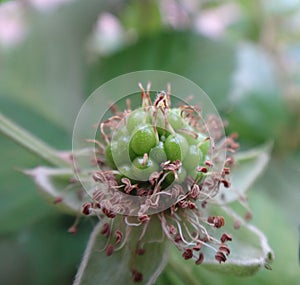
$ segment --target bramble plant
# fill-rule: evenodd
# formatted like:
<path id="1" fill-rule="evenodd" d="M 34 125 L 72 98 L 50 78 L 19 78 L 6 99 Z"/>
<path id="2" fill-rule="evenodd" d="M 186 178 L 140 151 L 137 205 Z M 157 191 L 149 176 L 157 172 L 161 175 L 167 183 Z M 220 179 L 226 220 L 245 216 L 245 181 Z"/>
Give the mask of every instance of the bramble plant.
<path id="1" fill-rule="evenodd" d="M 90 284 L 114 284 L 125 283 L 153 284 L 167 263 L 169 256 L 169 241 L 180 251 L 183 259 L 193 259 L 195 264 L 209 269 L 244 276 L 252 274 L 262 267 L 270 269 L 273 254 L 263 233 L 248 223 L 252 215 L 246 201 L 245 192 L 249 186 L 262 171 L 268 160 L 268 145 L 248 152 L 235 154 L 239 147 L 236 134 L 224 137 L 223 125 L 217 115 L 209 114 L 205 119 L 202 115 L 202 109 L 206 106 L 191 105 L 173 96 L 169 84 L 166 91 L 153 92 L 149 83 L 146 90 L 139 84 L 141 92 L 141 105 L 133 109 L 129 97 L 125 101 L 126 108 L 120 111 L 117 103 L 110 106 L 110 111 L 96 125 L 96 138 L 86 137 L 86 142 L 92 143 L 93 147 L 61 153 L 52 150 L 17 127 L 2 116 L 3 127 L 2 131 L 24 144 L 23 136 L 35 143 L 35 151 L 57 167 L 53 168 L 40 166 L 24 172 L 32 177 L 39 187 L 56 206 L 75 215 L 87 216 L 99 220 L 92 233 L 74 282 L 75 285 Z M 244 218 L 239 217 L 230 207 L 230 203 L 237 199 L 246 210 Z M 83 168 L 79 161 L 82 156 L 87 157 L 91 167 Z M 76 234 L 79 218 L 68 230 Z M 237 185 L 240 180 L 248 181 L 241 186 Z M 233 175 L 232 181 L 228 178 Z M 32 144 L 25 145 L 30 148 Z"/>

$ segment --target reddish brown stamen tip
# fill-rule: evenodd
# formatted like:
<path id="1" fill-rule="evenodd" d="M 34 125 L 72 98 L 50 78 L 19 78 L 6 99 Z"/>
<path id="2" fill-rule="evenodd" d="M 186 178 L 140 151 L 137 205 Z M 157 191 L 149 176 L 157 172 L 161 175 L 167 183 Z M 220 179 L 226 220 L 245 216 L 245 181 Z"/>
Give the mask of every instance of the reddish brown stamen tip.
<path id="1" fill-rule="evenodd" d="M 146 250 L 142 248 L 137 248 L 136 250 L 136 254 L 140 255 L 144 255 Z"/>
<path id="2" fill-rule="evenodd" d="M 219 228 L 225 225 L 225 221 L 224 217 L 220 216 L 209 216 L 207 220 L 209 222 L 207 223 L 215 224 L 213 225 L 217 228 Z"/>
<path id="3" fill-rule="evenodd" d="M 143 223 L 145 223 L 149 221 L 150 221 L 150 217 L 147 215 L 142 215 L 138 217 L 139 221 Z"/>
<path id="4" fill-rule="evenodd" d="M 219 251 L 224 253 L 228 256 L 230 254 L 230 250 L 227 245 L 224 244 L 219 247 Z"/>
<path id="5" fill-rule="evenodd" d="M 213 165 L 213 163 L 211 161 L 207 160 L 206 159 L 205 163 L 208 167 L 212 167 Z"/>
<path id="6" fill-rule="evenodd" d="M 205 167 L 198 167 L 197 170 L 198 172 L 207 173 L 208 171 L 209 170 Z"/>
<path id="7" fill-rule="evenodd" d="M 240 221 L 236 220 L 234 223 L 234 229 L 239 229 L 241 225 Z"/>
<path id="8" fill-rule="evenodd" d="M 232 236 L 226 233 L 224 233 L 221 237 L 220 239 L 222 243 L 225 243 L 227 241 L 232 241 Z"/>
<path id="9" fill-rule="evenodd" d="M 133 282 L 139 282 L 143 281 L 143 275 L 142 273 L 135 270 L 132 270 L 132 276 Z"/>
<path id="10" fill-rule="evenodd" d="M 77 232 L 77 227 L 75 226 L 71 226 L 68 230 L 68 232 L 72 234 L 76 234 Z"/>
<path id="11" fill-rule="evenodd" d="M 61 203 L 63 200 L 63 198 L 61 197 L 56 197 L 53 202 L 55 204 Z"/>
<path id="12" fill-rule="evenodd" d="M 103 224 L 102 228 L 100 232 L 100 233 L 104 235 L 109 236 L 110 232 L 110 225 L 108 223 L 104 223 L 106 224 Z"/>
<path id="13" fill-rule="evenodd" d="M 250 221 L 252 218 L 252 213 L 248 211 L 245 216 L 245 220 L 247 221 Z"/>
<path id="14" fill-rule="evenodd" d="M 189 259 L 193 257 L 193 251 L 190 249 L 186 249 L 183 253 L 182 255 L 185 260 Z"/>
<path id="15" fill-rule="evenodd" d="M 123 237 L 123 235 L 121 231 L 119 230 L 118 229 L 115 233 L 116 239 L 116 244 L 118 244 L 122 241 Z"/>
<path id="16" fill-rule="evenodd" d="M 220 180 L 221 184 L 222 182 L 225 188 L 229 188 L 231 185 L 231 184 L 228 180 L 223 178 L 223 179 Z"/>
<path id="17" fill-rule="evenodd" d="M 215 259 L 220 263 L 225 262 L 227 259 L 224 253 L 220 251 L 218 251 L 215 256 Z"/>
<path id="18" fill-rule="evenodd" d="M 85 215 L 89 215 L 90 213 L 90 209 L 92 206 L 93 205 L 89 202 L 86 202 L 82 207 L 82 213 Z"/>
<path id="19" fill-rule="evenodd" d="M 114 250 L 114 249 L 113 245 L 109 244 L 109 246 L 108 244 L 105 250 L 107 256 L 111 256 L 113 254 Z"/>
<path id="20" fill-rule="evenodd" d="M 198 265 L 202 264 L 204 259 L 204 254 L 201 252 L 199 255 L 198 259 L 195 261 L 195 264 Z"/>

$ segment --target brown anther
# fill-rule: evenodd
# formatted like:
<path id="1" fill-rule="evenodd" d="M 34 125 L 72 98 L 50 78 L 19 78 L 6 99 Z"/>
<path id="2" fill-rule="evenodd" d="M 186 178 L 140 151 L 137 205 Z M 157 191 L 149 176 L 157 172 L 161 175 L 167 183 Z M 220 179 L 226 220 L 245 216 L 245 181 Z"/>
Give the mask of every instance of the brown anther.
<path id="1" fill-rule="evenodd" d="M 222 234 L 222 235 L 220 239 L 222 243 L 225 243 L 227 241 L 232 241 L 232 236 L 226 233 Z"/>
<path id="2" fill-rule="evenodd" d="M 239 229 L 241 225 L 241 222 L 238 220 L 237 219 L 234 223 L 234 229 Z"/>
<path id="3" fill-rule="evenodd" d="M 217 228 L 219 228 L 225 225 L 225 221 L 224 217 L 220 216 L 219 216 L 215 218 L 214 222 L 214 226 Z"/>
<path id="4" fill-rule="evenodd" d="M 105 251 L 107 256 L 111 256 L 113 254 L 114 250 L 114 246 L 111 244 L 110 244 L 106 246 Z"/>
<path id="5" fill-rule="evenodd" d="M 224 253 L 219 251 L 218 251 L 215 256 L 215 258 L 219 263 L 224 262 L 227 260 L 227 259 Z"/>
<path id="6" fill-rule="evenodd" d="M 248 210 L 245 216 L 245 219 L 247 222 L 251 220 L 252 218 L 252 213 L 249 211 Z"/>
<path id="7" fill-rule="evenodd" d="M 116 244 L 118 244 L 122 241 L 123 237 L 123 235 L 121 231 L 120 230 L 116 230 L 115 234 L 116 238 Z"/>
<path id="8" fill-rule="evenodd" d="M 188 207 L 188 202 L 186 200 L 182 200 L 177 203 L 180 208 L 184 209 Z"/>
<path id="9" fill-rule="evenodd" d="M 167 226 L 169 234 L 172 235 L 173 235 L 177 234 L 177 230 L 175 226 L 173 225 L 169 225 L 171 226 Z"/>
<path id="10" fill-rule="evenodd" d="M 207 223 L 215 224 L 213 225 L 217 228 L 219 228 L 225 225 L 225 221 L 224 217 L 220 216 L 209 216 L 207 220 L 209 222 Z"/>
<path id="11" fill-rule="evenodd" d="M 208 167 L 212 167 L 213 165 L 213 163 L 211 161 L 207 160 L 206 159 L 205 163 Z"/>
<path id="12" fill-rule="evenodd" d="M 236 140 L 239 136 L 237 132 L 230 134 L 230 137 L 234 140 Z"/>
<path id="13" fill-rule="evenodd" d="M 196 245 L 196 246 L 193 247 L 193 250 L 198 251 L 202 248 L 203 244 L 200 242 L 199 241 Z"/>
<path id="14" fill-rule="evenodd" d="M 204 254 L 201 252 L 200 251 L 198 259 L 195 261 L 195 264 L 198 265 L 202 264 L 202 263 L 204 259 Z"/>
<path id="15" fill-rule="evenodd" d="M 220 180 L 221 184 L 222 182 L 225 188 L 229 188 L 231 185 L 231 184 L 227 179 L 223 178 Z"/>
<path id="16" fill-rule="evenodd" d="M 188 208 L 191 209 L 195 209 L 196 208 L 196 204 L 190 201 L 188 201 L 187 204 Z"/>
<path id="17" fill-rule="evenodd" d="M 207 220 L 209 224 L 210 222 L 211 224 L 214 223 L 215 216 L 209 216 Z"/>
<path id="18" fill-rule="evenodd" d="M 207 202 L 206 200 L 201 203 L 202 208 L 206 208 Z"/>
<path id="19" fill-rule="evenodd" d="M 97 209 L 97 208 L 100 209 L 101 207 L 100 203 L 98 202 L 93 202 L 92 204 L 92 208 Z"/>
<path id="20" fill-rule="evenodd" d="M 136 250 L 136 254 L 140 255 L 144 255 L 146 251 L 144 248 L 137 248 Z"/>
<path id="21" fill-rule="evenodd" d="M 72 234 L 76 234 L 77 232 L 77 227 L 74 225 L 72 226 L 68 229 L 68 232 Z"/>
<path id="22" fill-rule="evenodd" d="M 91 202 L 87 202 L 83 204 L 82 208 L 82 212 L 84 215 L 88 215 L 90 214 L 90 210 L 92 206 L 92 203 Z"/>
<path id="23" fill-rule="evenodd" d="M 187 249 L 183 252 L 182 256 L 185 260 L 190 259 L 193 257 L 193 253 L 192 249 Z"/>
<path id="24" fill-rule="evenodd" d="M 227 158 L 225 162 L 225 166 L 230 167 L 234 165 L 234 158 L 231 156 Z"/>
<path id="25" fill-rule="evenodd" d="M 224 167 L 223 171 L 225 175 L 229 175 L 230 173 L 230 168 L 226 167 Z"/>
<path id="26" fill-rule="evenodd" d="M 107 223 L 105 223 L 105 225 L 104 223 L 100 232 L 102 234 L 107 236 L 107 238 L 110 234 L 110 225 Z"/>
<path id="27" fill-rule="evenodd" d="M 53 202 L 55 204 L 61 203 L 63 200 L 63 198 L 61 197 L 56 197 Z"/>
<path id="28" fill-rule="evenodd" d="M 116 216 L 116 214 L 111 210 L 104 207 L 102 207 L 102 212 L 109 218 L 115 218 Z"/>
<path id="29" fill-rule="evenodd" d="M 177 236 L 174 237 L 174 242 L 177 243 L 181 241 L 182 241 L 182 239 L 179 233 L 175 235 Z"/>
<path id="30" fill-rule="evenodd" d="M 219 251 L 224 253 L 228 256 L 230 254 L 230 250 L 227 245 L 223 244 L 219 247 Z"/>
<path id="31" fill-rule="evenodd" d="M 143 275 L 142 273 L 137 271 L 133 269 L 132 272 L 132 278 L 133 282 L 139 282 L 143 281 Z"/>
<path id="32" fill-rule="evenodd" d="M 142 215 L 138 217 L 138 219 L 141 223 L 145 223 L 150 221 L 150 217 L 147 215 Z"/>
<path id="33" fill-rule="evenodd" d="M 198 166 L 196 170 L 199 172 L 206 173 L 208 172 L 208 169 L 205 167 L 200 166 L 199 168 Z"/>
<path id="34" fill-rule="evenodd" d="M 193 184 L 193 185 L 189 194 L 189 195 L 191 198 L 196 200 L 199 196 L 200 194 L 200 188 L 198 184 Z"/>

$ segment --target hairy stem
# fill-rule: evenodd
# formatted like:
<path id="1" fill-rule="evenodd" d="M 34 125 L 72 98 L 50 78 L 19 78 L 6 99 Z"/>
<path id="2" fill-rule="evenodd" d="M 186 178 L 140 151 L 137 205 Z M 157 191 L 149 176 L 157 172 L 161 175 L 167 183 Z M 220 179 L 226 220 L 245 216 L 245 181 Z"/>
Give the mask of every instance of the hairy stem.
<path id="1" fill-rule="evenodd" d="M 38 138 L 21 127 L 0 113 L 0 132 L 20 145 L 46 161 L 51 164 L 58 167 L 70 167 L 70 164 L 65 160 L 59 156 L 58 151 L 49 146 Z"/>

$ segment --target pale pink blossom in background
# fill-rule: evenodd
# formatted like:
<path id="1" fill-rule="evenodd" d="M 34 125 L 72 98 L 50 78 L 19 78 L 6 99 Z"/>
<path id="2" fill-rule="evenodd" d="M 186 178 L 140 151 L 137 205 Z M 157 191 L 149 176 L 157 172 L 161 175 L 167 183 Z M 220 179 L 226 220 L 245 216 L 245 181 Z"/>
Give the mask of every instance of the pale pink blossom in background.
<path id="1" fill-rule="evenodd" d="M 217 38 L 222 36 L 225 34 L 227 27 L 237 21 L 241 16 L 241 14 L 237 5 L 233 3 L 229 4 L 225 4 L 216 8 L 208 9 L 204 10 L 199 13 L 195 21 L 195 30 L 209 37 L 213 38 Z"/>
<path id="2" fill-rule="evenodd" d="M 30 2 L 32 5 L 32 6 L 41 11 L 48 11 L 56 8 L 63 4 L 68 3 L 74 1 L 72 0 L 30 0 Z"/>
<path id="3" fill-rule="evenodd" d="M 21 2 L 11 1 L 0 5 L 0 47 L 9 48 L 16 45 L 24 39 L 26 32 L 26 26 L 22 9 Z"/>

